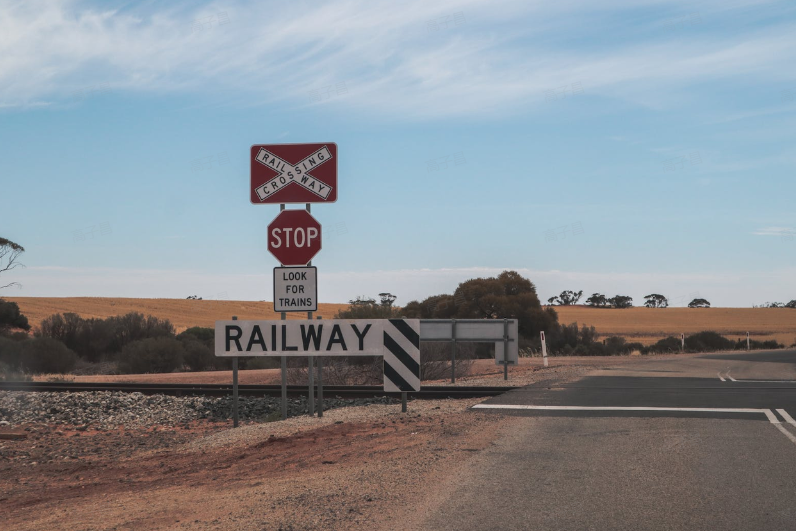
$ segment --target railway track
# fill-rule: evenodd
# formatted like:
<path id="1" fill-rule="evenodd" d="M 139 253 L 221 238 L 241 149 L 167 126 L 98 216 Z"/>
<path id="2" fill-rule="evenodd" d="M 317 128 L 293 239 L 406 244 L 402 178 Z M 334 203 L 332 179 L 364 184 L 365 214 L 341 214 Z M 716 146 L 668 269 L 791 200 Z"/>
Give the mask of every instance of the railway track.
<path id="1" fill-rule="evenodd" d="M 222 396 L 232 395 L 233 389 L 232 384 L 177 384 L 74 382 L 0 382 L 0 391 L 55 392 L 78 392 L 105 391 L 182 396 L 189 395 Z M 425 386 L 418 392 L 409 392 L 408 397 L 415 399 L 469 398 L 496 396 L 518 387 L 471 387 Z M 400 397 L 400 393 L 385 393 L 381 386 L 355 386 L 323 385 L 323 392 L 326 397 L 355 398 L 363 398 L 386 396 Z M 281 385 L 238 385 L 239 396 L 281 396 Z M 288 396 L 306 395 L 308 391 L 307 385 L 287 385 Z"/>

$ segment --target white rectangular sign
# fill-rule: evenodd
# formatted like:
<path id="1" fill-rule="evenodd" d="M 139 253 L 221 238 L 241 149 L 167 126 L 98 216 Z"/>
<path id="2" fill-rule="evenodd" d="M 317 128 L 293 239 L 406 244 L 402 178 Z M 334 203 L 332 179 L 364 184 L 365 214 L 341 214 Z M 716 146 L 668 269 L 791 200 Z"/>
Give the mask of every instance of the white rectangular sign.
<path id="1" fill-rule="evenodd" d="M 317 311 L 317 267 L 274 267 L 274 312 L 298 312 Z"/>
<path id="2" fill-rule="evenodd" d="M 408 351 L 419 350 L 419 320 L 414 319 L 310 320 L 282 320 L 233 320 L 215 321 L 215 356 L 303 356 L 312 355 L 335 356 L 384 356 L 386 345 L 396 344 L 402 349 Z M 389 334 L 391 341 L 386 341 Z"/>
<path id="3" fill-rule="evenodd" d="M 500 319 L 469 319 L 455 320 L 455 334 L 454 330 L 454 320 L 444 319 L 423 319 L 421 323 L 421 341 L 438 341 L 451 340 L 455 337 L 457 341 L 491 342 L 495 342 L 495 363 L 503 366 L 504 337 L 504 321 Z M 510 340 L 508 345 L 509 365 L 517 365 L 519 352 L 518 345 L 518 324 L 516 319 L 508 319 L 508 335 Z"/>

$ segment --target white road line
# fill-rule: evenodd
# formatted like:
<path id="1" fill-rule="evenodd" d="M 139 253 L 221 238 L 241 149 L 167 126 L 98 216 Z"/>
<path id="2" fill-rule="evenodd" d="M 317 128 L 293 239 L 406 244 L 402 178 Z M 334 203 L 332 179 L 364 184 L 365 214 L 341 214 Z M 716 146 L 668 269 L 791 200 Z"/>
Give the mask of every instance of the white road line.
<path id="1" fill-rule="evenodd" d="M 787 413 L 784 409 L 777 409 L 776 411 L 784 418 L 787 423 L 796 426 L 796 422 L 791 415 Z"/>
<path id="2" fill-rule="evenodd" d="M 677 408 L 655 407 L 642 407 L 628 406 L 624 407 L 610 406 L 546 406 L 524 405 L 490 404 L 477 404 L 471 407 L 477 409 L 531 410 L 564 411 L 639 411 L 662 412 L 701 412 L 724 413 L 753 413 L 764 414 L 770 422 L 792 442 L 796 445 L 796 437 L 784 428 L 771 409 L 743 408 Z M 796 426 L 796 421 L 782 409 L 776 409 L 789 424 Z"/>
<path id="3" fill-rule="evenodd" d="M 539 410 L 562 411 L 648 411 L 653 412 L 657 411 L 680 412 L 704 412 L 727 413 L 753 413 L 764 414 L 771 411 L 766 409 L 748 408 L 678 408 L 656 407 L 616 406 L 561 406 L 527 405 L 487 404 L 478 404 L 471 407 L 474 409 L 496 409 L 519 410 Z"/>
<path id="4" fill-rule="evenodd" d="M 716 374 L 718 375 L 718 377 L 722 382 L 727 381 L 721 376 L 721 372 L 720 372 Z"/>

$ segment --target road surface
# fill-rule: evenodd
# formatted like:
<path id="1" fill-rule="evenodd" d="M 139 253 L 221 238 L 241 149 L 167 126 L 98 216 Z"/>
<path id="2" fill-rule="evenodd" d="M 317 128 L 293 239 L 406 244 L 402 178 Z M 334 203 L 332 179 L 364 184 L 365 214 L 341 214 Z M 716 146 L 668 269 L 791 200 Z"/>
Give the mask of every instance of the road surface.
<path id="1" fill-rule="evenodd" d="M 456 487 L 428 517 L 423 529 L 436 530 L 701 530 L 751 530 L 796 529 L 796 389 L 796 350 L 752 353 L 717 354 L 679 359 L 649 360 L 603 368 L 576 382 L 558 386 L 529 386 L 486 401 L 481 410 L 514 417 L 491 448 L 481 453 L 457 480 Z"/>

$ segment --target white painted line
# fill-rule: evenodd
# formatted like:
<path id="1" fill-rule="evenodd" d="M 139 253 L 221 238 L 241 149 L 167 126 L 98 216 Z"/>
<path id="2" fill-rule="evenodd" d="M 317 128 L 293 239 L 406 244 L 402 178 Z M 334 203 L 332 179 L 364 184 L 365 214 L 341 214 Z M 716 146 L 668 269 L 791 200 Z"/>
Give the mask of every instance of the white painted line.
<path id="1" fill-rule="evenodd" d="M 790 440 L 795 444 L 796 444 L 796 436 L 795 436 L 789 432 L 787 430 L 781 423 L 778 423 L 774 425 Z"/>
<path id="2" fill-rule="evenodd" d="M 730 376 L 730 371 L 728 370 L 725 376 L 731 380 L 731 381 L 735 382 L 737 380 Z"/>
<path id="3" fill-rule="evenodd" d="M 796 426 L 796 422 L 791 415 L 787 413 L 784 409 L 777 409 L 776 411 L 784 418 L 787 423 Z"/>
<path id="4" fill-rule="evenodd" d="M 767 410 L 763 410 L 768 419 L 772 424 L 779 425 L 780 423 L 779 421 L 774 414 L 770 409 L 765 409 Z"/>
<path id="5" fill-rule="evenodd" d="M 718 373 L 716 374 L 718 374 L 718 378 L 723 382 L 727 381 L 722 377 L 720 372 Z"/>
<path id="6" fill-rule="evenodd" d="M 753 408 L 677 408 L 657 407 L 613 406 L 560 406 L 526 405 L 488 404 L 478 404 L 471 407 L 474 409 L 495 409 L 518 410 L 538 410 L 561 411 L 648 411 L 653 412 L 657 411 L 664 412 L 704 412 L 727 413 L 751 413 L 764 414 L 769 413 L 773 416 L 770 410 Z"/>

